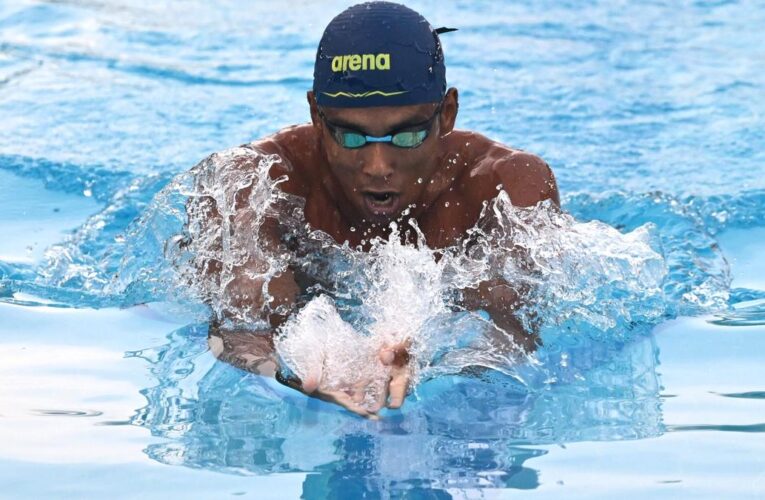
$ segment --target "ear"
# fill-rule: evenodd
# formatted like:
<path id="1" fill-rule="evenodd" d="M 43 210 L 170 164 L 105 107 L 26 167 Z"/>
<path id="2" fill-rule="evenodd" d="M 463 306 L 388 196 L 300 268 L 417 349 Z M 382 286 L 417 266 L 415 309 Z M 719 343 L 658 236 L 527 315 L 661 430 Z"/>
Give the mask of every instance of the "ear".
<path id="1" fill-rule="evenodd" d="M 310 113 L 312 125 L 318 131 L 321 127 L 321 121 L 318 112 L 318 106 L 313 91 L 307 91 L 307 99 L 309 106 Z"/>
<path id="2" fill-rule="evenodd" d="M 448 89 L 444 98 L 441 112 L 439 120 L 440 134 L 442 137 L 451 133 L 455 125 L 459 106 L 457 89 L 452 87 Z"/>

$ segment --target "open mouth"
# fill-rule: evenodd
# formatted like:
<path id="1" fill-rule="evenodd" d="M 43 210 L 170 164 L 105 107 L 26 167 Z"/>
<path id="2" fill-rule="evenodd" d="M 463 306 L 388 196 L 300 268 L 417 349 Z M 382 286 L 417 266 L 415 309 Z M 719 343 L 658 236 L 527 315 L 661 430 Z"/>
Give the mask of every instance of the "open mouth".
<path id="1" fill-rule="evenodd" d="M 365 203 L 371 212 L 377 215 L 389 215 L 395 212 L 397 208 L 399 196 L 396 192 L 388 191 L 381 192 L 367 191 L 363 193 Z"/>

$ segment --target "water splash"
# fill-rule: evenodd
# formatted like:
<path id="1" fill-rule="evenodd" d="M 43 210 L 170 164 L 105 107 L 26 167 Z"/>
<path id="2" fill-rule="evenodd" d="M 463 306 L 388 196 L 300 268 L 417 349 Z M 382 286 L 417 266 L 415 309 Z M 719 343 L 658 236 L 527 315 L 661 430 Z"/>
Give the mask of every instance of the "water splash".
<path id="1" fill-rule="evenodd" d="M 328 235 L 305 225 L 302 199 L 283 193 L 278 187 L 284 178 L 271 179 L 268 172 L 280 159 L 243 146 L 210 156 L 190 171 L 168 180 L 162 176 L 126 179 L 114 189 L 105 208 L 85 223 L 70 239 L 48 250 L 44 264 L 34 271 L 14 269 L 16 280 L 3 280 L 4 296 L 25 292 L 82 306 L 119 306 L 158 301 L 180 304 L 181 309 L 202 320 L 211 312 L 217 319 L 259 328 L 267 327 L 266 314 L 247 306 L 260 296 L 266 313 L 290 314 L 289 307 L 272 304 L 268 286 L 273 278 L 290 268 L 314 284 L 301 292 L 297 305 L 305 309 L 279 330 L 277 346 L 286 365 L 299 374 L 308 373 L 321 363 L 329 385 L 341 383 L 330 375 L 350 371 L 359 377 L 386 377 L 373 354 L 382 347 L 410 342 L 416 382 L 478 366 L 502 372 L 528 388 L 541 387 L 545 381 L 571 379 L 570 373 L 558 373 L 551 366 L 576 365 L 575 357 L 601 343 L 627 342 L 664 317 L 725 307 L 730 279 L 727 265 L 705 223 L 706 217 L 665 195 L 571 196 L 566 205 L 584 223 L 546 203 L 532 208 L 515 208 L 504 191 L 485 206 L 479 222 L 462 245 L 436 251 L 428 249 L 415 221 L 404 217 L 392 226 L 390 238 L 374 240 L 368 253 L 335 243 Z M 529 357 L 518 347 L 518 333 L 501 330 L 483 311 L 467 311 L 461 301 L 461 290 L 499 279 L 520 294 L 515 314 L 527 331 L 540 336 L 544 347 Z M 420 237 L 416 245 L 402 245 L 402 231 L 413 231 Z M 737 212 L 743 222 L 751 219 L 744 208 Z M 247 287 L 238 282 L 244 274 Z M 332 336 L 315 332 L 338 332 Z"/>
<path id="2" fill-rule="evenodd" d="M 694 315 L 726 308 L 731 280 L 729 265 L 713 235 L 724 227 L 724 222 L 750 224 L 752 219 L 751 200 L 745 199 L 738 205 L 732 203 L 727 206 L 719 202 L 726 197 L 716 197 L 704 205 L 697 199 L 683 200 L 658 192 L 629 196 L 624 193 L 613 193 L 597 196 L 586 194 L 572 195 L 566 202 L 566 206 L 576 217 L 586 220 L 600 220 L 623 231 L 630 231 L 647 222 L 652 222 L 660 229 L 657 234 L 669 271 L 664 287 L 671 315 Z"/>
<path id="3" fill-rule="evenodd" d="M 307 227 L 302 216 L 302 201 L 277 189 L 282 179 L 271 179 L 267 173 L 279 157 L 262 155 L 246 146 L 214 155 L 164 189 L 126 235 L 119 271 L 104 291 L 133 301 L 195 299 L 206 302 L 218 318 L 264 328 L 266 318 L 247 306 L 247 300 L 260 294 L 268 305 L 268 283 L 291 265 L 315 283 L 301 298 L 306 307 L 280 330 L 277 346 L 286 364 L 301 376 L 321 368 L 330 387 L 342 383 L 330 374 L 346 373 L 374 378 L 386 376 L 372 354 L 382 346 L 410 342 L 419 380 L 446 373 L 458 373 L 473 365 L 504 371 L 526 384 L 529 376 L 516 370 L 522 350 L 513 347 L 517 333 L 500 330 L 480 312 L 466 312 L 459 299 L 461 290 L 487 280 L 501 279 L 522 293 L 522 305 L 517 313 L 528 330 L 540 331 L 547 351 L 553 352 L 560 336 L 582 336 L 587 339 L 627 339 L 635 332 L 634 324 L 653 324 L 666 314 L 662 283 L 666 272 L 661 257 L 652 247 L 652 228 L 647 226 L 625 234 L 598 222 L 582 223 L 546 204 L 526 209 L 513 207 L 504 191 L 485 208 L 480 222 L 463 245 L 437 252 L 426 248 L 421 234 L 419 245 L 402 245 L 399 226 L 394 225 L 389 239 L 372 241 L 370 252 L 361 252 L 335 243 L 325 234 Z M 251 297 L 230 293 L 243 271 L 258 288 L 249 291 Z M 269 241 L 268 224 L 277 224 L 283 237 L 280 242 Z M 405 219 L 399 222 L 417 231 L 416 222 Z M 218 272 L 199 272 L 214 267 Z"/>

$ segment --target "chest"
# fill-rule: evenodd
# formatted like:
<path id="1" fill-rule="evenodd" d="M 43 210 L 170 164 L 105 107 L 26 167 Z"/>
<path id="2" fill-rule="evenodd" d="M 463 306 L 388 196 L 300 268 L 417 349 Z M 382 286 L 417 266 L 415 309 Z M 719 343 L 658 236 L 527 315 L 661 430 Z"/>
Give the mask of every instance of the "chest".
<path id="1" fill-rule="evenodd" d="M 427 244 L 430 248 L 442 248 L 456 244 L 463 240 L 470 228 L 474 227 L 480 216 L 483 205 L 483 197 L 477 197 L 462 191 L 453 190 L 445 192 L 416 217 L 418 227 L 425 237 Z M 375 237 L 388 238 L 387 227 L 366 228 L 354 227 L 343 215 L 341 210 L 329 199 L 318 192 L 306 198 L 305 219 L 312 229 L 318 229 L 332 236 L 336 243 L 343 244 L 346 240 L 351 247 L 366 247 L 369 240 Z M 406 225 L 399 221 L 403 239 L 410 242 L 416 241 L 415 231 L 408 231 Z"/>

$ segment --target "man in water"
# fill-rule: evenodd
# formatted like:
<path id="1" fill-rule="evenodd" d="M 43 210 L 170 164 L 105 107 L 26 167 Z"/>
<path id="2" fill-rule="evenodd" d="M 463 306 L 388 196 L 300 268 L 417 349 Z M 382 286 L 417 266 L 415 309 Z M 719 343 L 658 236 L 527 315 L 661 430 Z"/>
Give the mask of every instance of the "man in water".
<path id="1" fill-rule="evenodd" d="M 479 134 L 454 128 L 458 110 L 458 91 L 446 86 L 444 58 L 439 35 L 451 29 L 433 29 L 421 15 L 402 5 L 386 2 L 372 2 L 351 7 L 330 21 L 319 44 L 315 64 L 313 90 L 307 93 L 311 123 L 291 127 L 246 146 L 265 155 L 278 155 L 282 160 L 271 165 L 270 178 L 287 177 L 278 188 L 305 200 L 304 217 L 312 229 L 325 232 L 338 243 L 348 242 L 352 248 L 368 249 L 368 242 L 376 237 L 387 239 L 391 231 L 390 223 L 400 219 L 403 212 L 416 221 L 428 247 L 436 250 L 460 243 L 477 223 L 485 204 L 496 197 L 500 189 L 506 192 L 514 206 L 528 207 L 547 199 L 559 204 L 559 196 L 551 168 L 537 156 L 502 145 Z M 214 353 L 226 361 L 254 372 L 275 374 L 280 381 L 311 396 L 334 402 L 355 413 L 374 419 L 382 407 L 397 408 L 403 404 L 409 385 L 407 345 L 388 346 L 379 353 L 382 363 L 391 367 L 390 378 L 375 408 L 360 404 L 363 388 L 334 391 L 323 391 L 320 379 L 285 378 L 274 368 L 271 337 L 243 335 L 226 329 L 213 329 L 209 340 Z M 286 319 L 284 315 L 268 314 L 264 301 L 264 286 L 273 303 L 290 306 L 305 287 L 290 267 L 266 284 L 243 267 L 225 289 L 229 302 L 266 317 L 275 328 Z M 472 310 L 483 309 L 522 351 L 534 350 L 537 338 L 523 330 L 512 312 L 517 306 L 517 293 L 503 281 L 491 281 L 463 291 L 463 307 Z M 252 186 L 243 186 L 235 195 L 237 217 L 248 210 L 247 202 Z M 203 211 L 209 225 L 222 216 L 214 205 L 207 205 Z M 266 229 L 260 237 L 279 242 L 278 229 Z M 417 237 L 403 229 L 401 239 L 414 243 Z M 207 276 L 221 271 L 215 263 L 203 270 Z"/>

